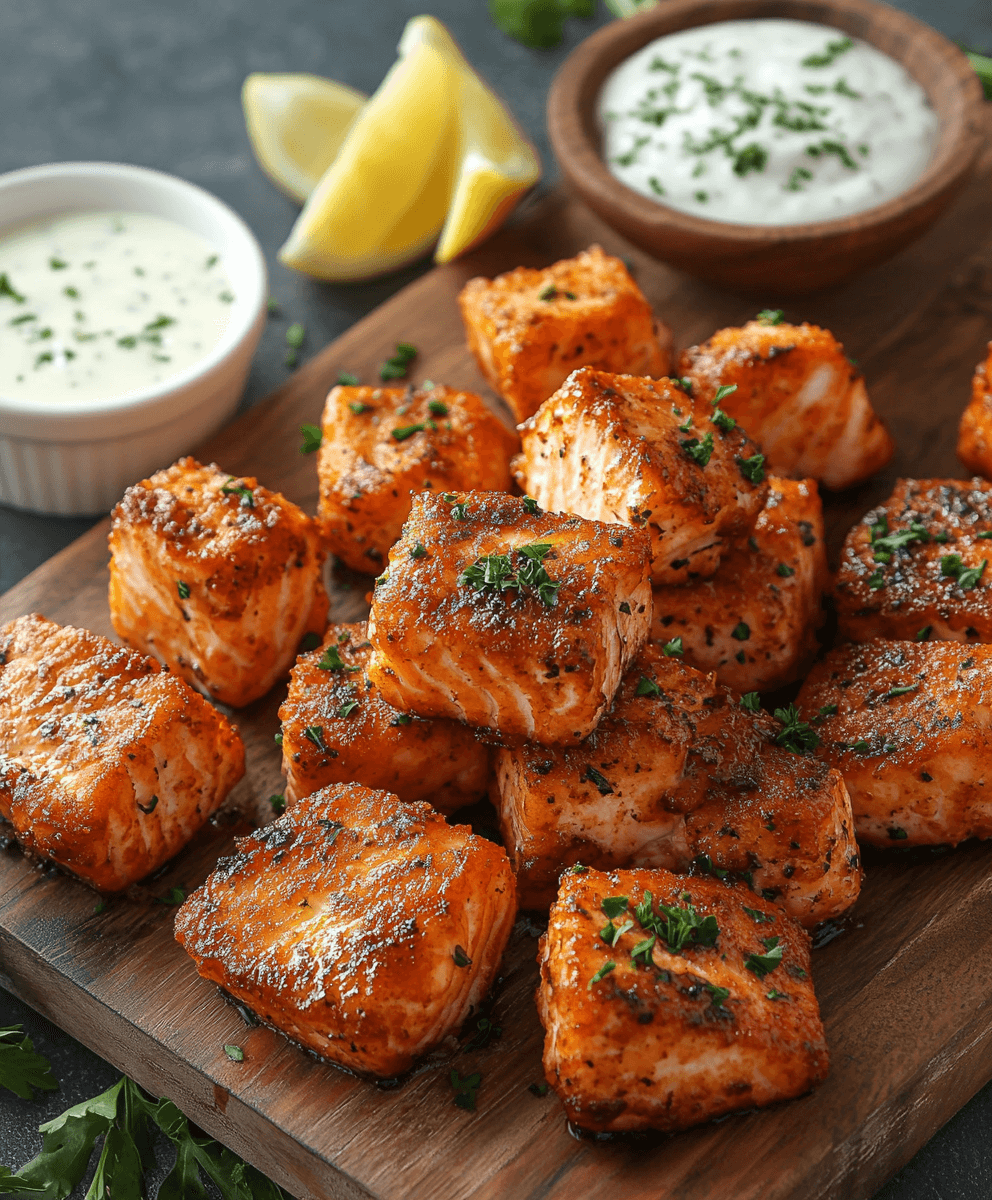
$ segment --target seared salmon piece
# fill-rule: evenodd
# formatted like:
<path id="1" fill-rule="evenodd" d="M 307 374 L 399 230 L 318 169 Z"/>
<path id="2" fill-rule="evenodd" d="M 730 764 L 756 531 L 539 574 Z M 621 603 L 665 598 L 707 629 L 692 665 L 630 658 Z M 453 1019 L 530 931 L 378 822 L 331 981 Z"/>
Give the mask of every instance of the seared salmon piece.
<path id="1" fill-rule="evenodd" d="M 964 642 L 992 642 L 992 540 L 992 483 L 977 478 L 967 481 L 936 479 L 900 479 L 891 497 L 851 528 L 843 545 L 834 591 L 841 637 L 863 643 L 874 638 L 913 640 L 943 639 Z"/>
<path id="2" fill-rule="evenodd" d="M 992 645 L 963 646 L 949 642 L 874 641 L 837 647 L 812 669 L 796 700 L 806 720 L 818 722 L 823 760 L 842 773 L 851 797 L 858 840 L 880 847 L 956 843 L 972 837 L 992 838 L 992 731 L 988 725 L 992 702 Z"/>
<path id="3" fill-rule="evenodd" d="M 36 614 L 22 617 L 0 628 L 0 816 L 12 824 L 15 837 L 29 853 L 50 860 L 103 892 L 119 892 L 157 869 L 182 849 L 219 807 L 244 773 L 244 748 L 235 727 L 205 699 L 150 658 L 83 629 L 60 626 Z"/>
<path id="4" fill-rule="evenodd" d="M 807 926 L 838 915 L 852 905 L 860 892 L 861 874 L 850 801 L 840 775 L 812 756 L 792 752 L 775 741 L 798 745 L 769 714 L 742 703 L 708 676 L 649 646 L 643 649 L 626 675 L 613 707 L 586 741 L 577 747 L 522 746 L 498 751 L 493 800 L 500 817 L 502 835 L 517 874 L 521 906 L 543 910 L 553 901 L 562 869 L 577 862 L 604 870 L 619 867 L 660 867 L 683 872 L 697 868 L 721 875 L 739 875 Z"/>
<path id="5" fill-rule="evenodd" d="M 411 494 L 427 488 L 438 492 L 461 489 L 509 491 L 512 483 L 509 464 L 520 440 L 472 393 L 444 387 L 401 388 L 337 386 L 327 396 L 322 419 L 322 440 L 318 460 L 320 494 L 318 517 L 327 547 L 352 569 L 378 575 L 410 512 Z"/>
<path id="6" fill-rule="evenodd" d="M 460 826 L 451 826 L 426 803 L 405 803 L 393 794 L 341 783 L 307 797 L 275 822 L 236 842 L 236 849 L 176 913 L 175 933 L 203 978 L 218 984 L 272 1025 L 317 1054 L 363 1075 L 391 1077 L 410 1069 L 418 1057 L 456 1031 L 491 988 L 516 917 L 514 879 L 503 849 Z"/>
<path id="7" fill-rule="evenodd" d="M 542 270 L 520 267 L 491 280 L 482 277 L 469 280 L 458 297 L 469 346 L 485 378 L 507 404 L 519 422 L 531 416 L 577 367 L 588 365 L 604 371 L 659 377 L 668 374 L 671 362 L 672 332 L 658 320 L 623 262 L 594 245 L 573 258 L 560 261 Z"/>
<path id="8" fill-rule="evenodd" d="M 959 428 L 959 437 L 957 449 L 958 456 L 968 470 L 987 478 L 992 477 L 992 342 L 989 342 L 988 358 L 977 366 L 973 379 L 972 390 L 972 399 L 962 415 Z"/>
<path id="9" fill-rule="evenodd" d="M 574 372 L 530 420 L 521 425 L 522 453 L 513 461 L 518 484 L 545 509 L 643 528 L 651 538 L 653 583 L 678 584 L 714 574 L 730 540 L 748 535 L 765 503 L 768 490 L 760 454 L 735 424 L 712 412 L 696 420 L 691 400 L 672 379 L 653 380 L 583 368 Z"/>
<path id="10" fill-rule="evenodd" d="M 828 1050 L 810 975 L 810 939 L 805 931 L 781 911 L 741 886 L 678 876 L 664 870 L 598 871 L 565 874 L 539 953 L 541 977 L 537 1000 L 545 1032 L 544 1071 L 573 1125 L 588 1131 L 680 1130 L 735 1110 L 758 1107 L 804 1094 L 828 1075 Z"/>
<path id="11" fill-rule="evenodd" d="M 821 597 L 828 588 L 829 573 L 825 550 L 822 506 L 815 482 L 771 478 L 766 504 L 748 538 L 735 544 L 723 557 L 717 574 L 688 586 L 655 588 L 652 639 L 664 645 L 681 644 L 684 661 L 703 671 L 714 671 L 719 682 L 740 692 L 773 690 L 803 677 L 819 650 L 816 632 L 825 616 Z"/>
<path id="12" fill-rule="evenodd" d="M 366 670 L 382 699 L 393 707 L 425 717 L 453 717 L 504 739 L 556 743 L 577 743 L 592 731 L 612 701 L 623 673 L 647 637 L 650 622 L 649 543 L 643 531 L 540 511 L 532 499 L 496 493 L 467 492 L 417 495 L 401 538 L 390 552 L 387 570 L 376 582 L 367 632 L 373 648 Z"/>
<path id="13" fill-rule="evenodd" d="M 227 705 L 241 707 L 260 697 L 288 673 L 305 633 L 324 634 L 329 602 L 320 577 L 324 556 L 316 523 L 288 499 L 261 486 L 254 477 L 230 477 L 215 465 L 203 466 L 189 456 L 128 489 L 112 513 L 109 608 L 116 633 L 133 647 L 152 654 L 200 691 Z"/>
<path id="14" fill-rule="evenodd" d="M 892 458 L 895 443 L 871 405 L 861 373 L 844 354 L 844 348 L 829 331 L 810 324 L 772 323 L 774 315 L 719 331 L 706 342 L 681 352 L 679 373 L 690 381 L 697 404 L 705 409 L 723 386 L 737 389 L 720 400 L 721 408 L 744 427 L 766 456 L 768 470 L 776 475 L 813 478 L 832 489 L 846 488 L 868 478 Z"/>
<path id="15" fill-rule="evenodd" d="M 488 785 L 490 751 L 475 738 L 473 730 L 453 720 L 424 718 L 400 711 L 385 703 L 365 672 L 371 650 L 365 621 L 352 624 L 331 624 L 320 649 L 301 655 L 293 668 L 287 698 L 279 709 L 287 803 L 292 803 L 330 784 L 352 782 L 395 793 L 404 802 L 426 800 L 440 812 L 450 813 L 485 796 Z"/>

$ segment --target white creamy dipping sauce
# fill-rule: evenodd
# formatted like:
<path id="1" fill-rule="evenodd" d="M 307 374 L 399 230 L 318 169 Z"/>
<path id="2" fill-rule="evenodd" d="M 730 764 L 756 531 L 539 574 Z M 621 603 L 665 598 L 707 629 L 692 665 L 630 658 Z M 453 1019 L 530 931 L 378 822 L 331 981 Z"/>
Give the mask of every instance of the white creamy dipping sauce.
<path id="1" fill-rule="evenodd" d="M 658 38 L 619 65 L 605 81 L 597 104 L 604 158 L 610 171 L 629 188 L 672 208 L 714 220 L 756 225 L 797 224 L 833 219 L 867 210 L 905 191 L 925 170 L 937 141 L 939 122 L 923 90 L 900 64 L 872 46 L 826 25 L 783 19 L 723 21 Z"/>
<path id="2" fill-rule="evenodd" d="M 0 239 L 0 397 L 21 400 L 52 398 L 83 401 L 105 399 L 154 386 L 198 363 L 218 344 L 228 324 L 234 296 L 220 256 L 205 239 L 173 221 L 147 213 L 86 212 L 51 216 L 5 232 Z"/>

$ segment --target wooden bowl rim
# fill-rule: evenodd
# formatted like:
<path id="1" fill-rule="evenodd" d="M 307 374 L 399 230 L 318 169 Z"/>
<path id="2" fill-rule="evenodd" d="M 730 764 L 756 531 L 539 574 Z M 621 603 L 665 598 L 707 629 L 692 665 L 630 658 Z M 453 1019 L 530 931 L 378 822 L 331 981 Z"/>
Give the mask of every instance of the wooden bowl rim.
<path id="1" fill-rule="evenodd" d="M 553 151 L 566 176 L 596 194 L 599 210 L 620 209 L 644 229 L 749 244 L 811 242 L 837 236 L 845 237 L 891 223 L 924 206 L 971 170 L 981 143 L 980 116 L 985 100 L 979 80 L 963 52 L 930 25 L 876 0 L 662 0 L 658 6 L 631 18 L 614 20 L 580 43 L 566 60 L 551 83 L 547 108 L 549 135 Z M 864 211 L 830 220 L 788 225 L 746 225 L 693 216 L 649 198 L 629 188 L 609 172 L 599 152 L 598 137 L 589 128 L 595 120 L 595 100 L 609 71 L 656 37 L 693 27 L 750 17 L 806 20 L 830 26 L 859 37 L 901 63 L 924 89 L 942 124 L 934 156 L 921 176 L 898 196 Z M 908 59 L 919 56 L 921 48 L 938 68 L 936 74 L 952 84 L 938 105 L 935 81 L 929 85 L 913 71 Z M 878 45 L 870 34 L 883 27 L 902 35 L 901 53 Z M 867 20 L 868 30 L 844 27 Z"/>

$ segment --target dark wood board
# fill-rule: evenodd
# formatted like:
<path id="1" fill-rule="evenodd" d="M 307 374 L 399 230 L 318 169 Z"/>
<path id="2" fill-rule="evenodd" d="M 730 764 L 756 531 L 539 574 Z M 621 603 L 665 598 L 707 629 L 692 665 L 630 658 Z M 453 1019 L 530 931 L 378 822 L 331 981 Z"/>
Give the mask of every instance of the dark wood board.
<path id="1" fill-rule="evenodd" d="M 68 877 L 34 867 L 14 848 L 0 853 L 0 983 L 157 1094 L 169 1095 L 197 1123 L 301 1198 L 375 1197 L 384 1200 L 539 1198 L 725 1200 L 849 1200 L 869 1196 L 992 1076 L 992 844 L 970 845 L 950 854 L 873 861 L 849 930 L 815 954 L 814 971 L 832 1056 L 831 1076 L 815 1095 L 665 1139 L 600 1143 L 570 1137 L 554 1094 L 535 1099 L 526 1086 L 540 1080 L 541 1031 L 532 999 L 536 979 L 534 926 L 523 920 L 514 932 L 494 1010 L 503 1038 L 486 1049 L 455 1054 L 453 1066 L 483 1073 L 477 1114 L 454 1108 L 445 1065 L 425 1070 L 388 1091 L 319 1063 L 265 1027 L 251 1028 L 196 971 L 171 936 L 172 910 L 153 901 L 175 884 L 191 889 L 203 880 L 238 828 L 224 823 L 206 831 L 141 893 L 94 914 L 95 895 Z M 974 367 L 992 333 L 992 114 L 976 178 L 937 229 L 897 259 L 842 289 L 785 305 L 789 318 L 807 317 L 834 330 L 866 373 L 873 402 L 893 429 L 899 450 L 892 467 L 863 487 L 828 499 L 828 522 L 834 550 L 848 525 L 888 492 L 898 474 L 957 475 L 955 432 Z M 425 275 L 371 314 L 288 380 L 286 385 L 200 450 L 232 473 L 251 473 L 312 511 L 316 498 L 314 461 L 299 454 L 299 424 L 317 420 L 326 391 L 343 369 L 369 380 L 400 338 L 420 347 L 414 376 L 486 390 L 464 347 L 454 297 L 469 276 L 567 256 L 594 241 L 631 258 L 646 294 L 684 346 L 777 301 L 774 295 L 743 299 L 689 280 L 632 251 L 578 203 L 554 192 L 468 259 Z M 109 634 L 104 522 L 0 598 L 0 621 L 31 611 Z M 235 797 L 244 812 L 265 810 L 268 795 L 282 790 L 274 742 L 280 689 L 235 716 L 248 748 L 249 773 Z M 365 612 L 366 578 L 335 579 L 334 616 L 351 620 Z M 243 1045 L 245 1062 L 228 1062 L 223 1044 Z"/>

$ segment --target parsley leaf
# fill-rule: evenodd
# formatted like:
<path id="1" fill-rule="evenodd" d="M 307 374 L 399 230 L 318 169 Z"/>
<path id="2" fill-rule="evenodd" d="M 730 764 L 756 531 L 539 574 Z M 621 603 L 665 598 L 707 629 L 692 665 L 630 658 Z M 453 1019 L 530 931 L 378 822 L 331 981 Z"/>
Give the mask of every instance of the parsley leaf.
<path id="1" fill-rule="evenodd" d="M 235 476 L 230 476 L 227 483 L 220 488 L 221 493 L 227 495 L 236 495 L 240 497 L 240 506 L 254 508 L 254 497 L 253 490 L 247 486 L 235 484 Z"/>
<path id="2" fill-rule="evenodd" d="M 529 514 L 534 515 L 539 511 L 537 501 L 533 498 L 529 496 L 523 496 L 522 501 L 525 511 Z"/>
<path id="3" fill-rule="evenodd" d="M 564 21 L 570 17 L 592 17 L 594 13 L 594 0 L 489 0 L 489 11 L 494 22 L 501 31 L 529 48 L 544 49 L 557 45 L 562 39 Z"/>
<path id="4" fill-rule="evenodd" d="M 360 668 L 356 666 L 348 666 L 341 657 L 339 649 L 335 644 L 327 647 L 317 665 L 319 669 L 333 671 L 343 670 L 349 673 L 359 672 Z"/>
<path id="5" fill-rule="evenodd" d="M 165 895 L 155 897 L 155 902 L 168 906 L 178 906 L 184 903 L 186 896 L 186 892 L 182 887 L 174 886 Z"/>
<path id="6" fill-rule="evenodd" d="M 731 385 L 720 385 L 717 390 L 712 403 L 717 406 L 724 398 L 738 391 L 738 384 Z"/>
<path id="7" fill-rule="evenodd" d="M 406 426 L 394 428 L 391 432 L 394 439 L 398 442 L 402 442 L 417 433 L 426 430 L 427 426 L 425 423 L 417 423 Z"/>
<path id="8" fill-rule="evenodd" d="M 729 998 L 730 994 L 730 989 L 708 983 L 704 985 L 706 989 L 711 995 L 713 999 L 713 1005 L 718 1008 L 722 1008 L 725 1000 Z"/>
<path id="9" fill-rule="evenodd" d="M 736 426 L 736 421 L 728 415 L 721 409 L 717 408 L 712 415 L 711 420 L 714 425 L 723 433 L 730 433 Z"/>
<path id="10" fill-rule="evenodd" d="M 22 1033 L 23 1025 L 0 1027 L 0 1085 L 26 1101 L 34 1098 L 33 1089 L 54 1090 L 59 1084 L 52 1074 L 48 1060 L 34 1051 L 32 1039 Z"/>
<path id="11" fill-rule="evenodd" d="M 761 911 L 742 905 L 743 911 L 751 917 L 757 924 L 768 923 L 773 923 L 775 918 L 772 916 Z"/>
<path id="12" fill-rule="evenodd" d="M 784 578 L 788 578 L 795 575 L 795 569 L 786 563 L 783 562 L 778 564 L 776 571 L 777 575 Z"/>
<path id="13" fill-rule="evenodd" d="M 243 1049 L 239 1046 L 232 1044 L 224 1044 L 223 1049 L 227 1057 L 234 1062 L 243 1062 L 245 1057 Z"/>
<path id="14" fill-rule="evenodd" d="M 409 365 L 418 353 L 415 347 L 408 343 L 401 342 L 397 344 L 395 354 L 380 366 L 380 378 L 384 381 L 406 377 Z"/>
<path id="15" fill-rule="evenodd" d="M 598 771 L 590 765 L 587 765 L 585 771 L 580 777 L 580 781 L 589 782 L 595 785 L 602 796 L 614 794 L 615 790 L 608 780 Z"/>
<path id="16" fill-rule="evenodd" d="M 551 579 L 543 565 L 543 560 L 551 549 L 551 544 L 544 543 L 517 547 L 511 552 L 523 557 L 523 561 L 515 571 L 510 554 L 492 554 L 478 559 L 461 573 L 457 580 L 458 586 L 471 586 L 478 592 L 488 588 L 500 593 L 510 589 L 528 588 L 535 593 L 546 607 L 554 607 L 560 583 Z"/>
<path id="17" fill-rule="evenodd" d="M 760 696 L 758 692 L 750 692 L 742 695 L 739 702 L 742 707 L 751 712 L 756 713 L 761 709 Z"/>
<path id="18" fill-rule="evenodd" d="M 350 386 L 352 387 L 359 386 L 359 380 L 357 376 L 352 373 L 344 372 L 340 372 L 337 379 L 337 386 Z"/>
<path id="19" fill-rule="evenodd" d="M 983 559 L 979 567 L 965 568 L 959 554 L 943 555 L 940 560 L 941 570 L 941 575 L 954 578 L 960 590 L 968 590 L 975 587 L 980 580 L 988 563 L 988 559 Z"/>
<path id="20" fill-rule="evenodd" d="M 739 641 L 745 641 L 750 639 L 750 628 L 745 622 L 740 621 L 731 632 L 731 637 Z"/>
<path id="21" fill-rule="evenodd" d="M 617 896 L 613 897 L 605 897 L 601 905 L 601 909 L 606 916 L 611 920 L 620 915 L 627 910 L 629 899 L 627 896 Z"/>
<path id="22" fill-rule="evenodd" d="M 745 968 L 761 978 L 765 976 L 781 964 L 784 949 L 781 945 L 778 936 L 761 940 L 766 952 L 762 954 L 751 953 L 746 956 L 744 962 Z"/>
<path id="23" fill-rule="evenodd" d="M 322 432 L 320 427 L 312 424 L 303 424 L 301 427 L 301 433 L 303 437 L 303 443 L 299 453 L 306 454 L 314 452 L 320 448 L 322 441 Z"/>
<path id="24" fill-rule="evenodd" d="M 638 696 L 657 696 L 661 694 L 661 690 L 658 684 L 643 674 L 638 683 L 635 693 Z"/>
<path id="25" fill-rule="evenodd" d="M 748 458 L 737 457 L 736 461 L 743 477 L 754 484 L 758 484 L 764 481 L 765 477 L 764 468 L 765 459 L 763 454 L 758 453 Z"/>
<path id="26" fill-rule="evenodd" d="M 707 433 L 702 439 L 694 438 L 682 440 L 680 445 L 687 455 L 702 467 L 706 466 L 710 460 L 714 449 L 713 433 Z"/>
<path id="27" fill-rule="evenodd" d="M 616 968 L 616 963 L 613 961 L 606 961 L 596 972 L 589 981 L 587 986 L 587 990 L 591 990 L 592 986 L 596 983 L 600 981 Z"/>
<path id="28" fill-rule="evenodd" d="M 681 636 L 677 636 L 661 646 L 664 655 L 669 657 L 680 656 L 684 653 L 683 640 Z"/>
<path id="29" fill-rule="evenodd" d="M 793 703 L 784 708 L 774 709 L 774 717 L 782 723 L 783 729 L 776 735 L 775 742 L 793 753 L 800 754 L 808 754 L 820 744 L 820 738 L 809 724 L 800 720 L 799 712 Z"/>
<path id="30" fill-rule="evenodd" d="M 183 600 L 188 599 L 190 595 L 190 588 L 187 582 L 178 579 L 177 584 L 177 590 L 179 598 Z"/>
<path id="31" fill-rule="evenodd" d="M 641 903 L 634 909 L 634 915 L 644 929 L 666 943 L 670 953 L 678 953 L 689 944 L 710 947 L 715 946 L 719 931 L 716 919 L 713 915 L 700 916 L 692 904 L 687 902 L 682 906 L 667 906 L 659 903 L 657 914 L 654 910 L 652 892 L 644 891 Z M 643 941 L 632 952 L 632 956 L 639 952 L 649 958 L 649 951 L 645 950 Z"/>
<path id="32" fill-rule="evenodd" d="M 327 753 L 327 748 L 323 738 L 323 729 L 319 726 L 312 726 L 306 728 L 304 732 L 306 738 L 310 741 L 322 752 Z"/>
<path id="33" fill-rule="evenodd" d="M 456 945 L 452 955 L 454 962 L 459 968 L 463 968 L 472 965 L 472 959 L 467 954 L 461 945 Z"/>
<path id="34" fill-rule="evenodd" d="M 276 816 L 282 815 L 285 811 L 286 803 L 284 794 L 274 794 L 269 797 L 269 802 L 272 808 L 273 812 Z"/>
<path id="35" fill-rule="evenodd" d="M 784 314 L 784 310 L 779 310 L 763 309 L 757 315 L 755 319 L 757 323 L 769 326 L 776 326 L 782 323 Z"/>

